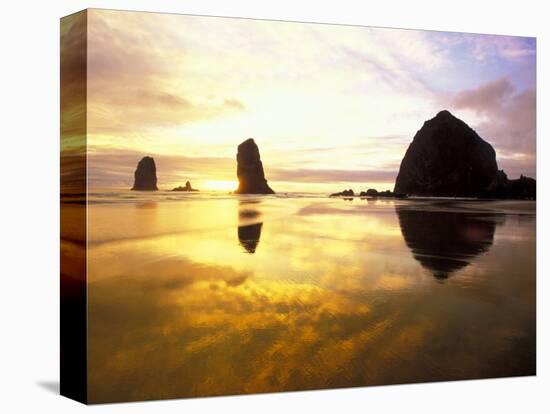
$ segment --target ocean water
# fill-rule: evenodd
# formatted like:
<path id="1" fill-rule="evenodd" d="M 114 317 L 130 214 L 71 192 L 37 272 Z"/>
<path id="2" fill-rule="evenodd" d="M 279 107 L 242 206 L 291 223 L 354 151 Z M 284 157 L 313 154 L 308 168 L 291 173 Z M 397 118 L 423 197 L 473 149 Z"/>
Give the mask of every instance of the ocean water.
<path id="1" fill-rule="evenodd" d="M 88 341 L 89 397 L 92 402 L 104 402 L 283 391 L 526 375 L 535 375 L 536 278 L 535 273 L 535 203 L 437 199 L 399 200 L 335 199 L 312 194 L 291 194 L 272 196 L 238 196 L 220 193 L 141 193 L 129 192 L 90 194 L 88 210 Z"/>

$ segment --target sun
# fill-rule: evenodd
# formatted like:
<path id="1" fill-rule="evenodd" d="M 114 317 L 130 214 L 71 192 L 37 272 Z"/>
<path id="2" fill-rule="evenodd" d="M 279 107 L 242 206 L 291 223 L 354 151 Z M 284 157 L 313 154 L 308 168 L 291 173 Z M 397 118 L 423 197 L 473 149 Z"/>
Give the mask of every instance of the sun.
<path id="1" fill-rule="evenodd" d="M 239 184 L 235 181 L 229 180 L 211 180 L 205 182 L 205 189 L 209 190 L 222 191 L 233 191 L 237 189 L 238 185 Z"/>

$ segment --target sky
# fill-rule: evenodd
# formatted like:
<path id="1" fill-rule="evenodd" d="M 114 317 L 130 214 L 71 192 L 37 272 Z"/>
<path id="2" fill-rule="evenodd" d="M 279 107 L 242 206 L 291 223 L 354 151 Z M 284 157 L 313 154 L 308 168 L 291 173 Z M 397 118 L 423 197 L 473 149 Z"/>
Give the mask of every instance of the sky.
<path id="1" fill-rule="evenodd" d="M 189 180 L 196 189 L 231 190 L 236 189 L 236 146 L 250 136 L 258 143 L 268 183 L 277 192 L 297 191 L 332 192 L 350 188 L 359 191 L 369 188 L 392 189 L 402 157 L 418 129 L 438 112 L 446 108 L 473 128 L 496 148 L 498 165 L 513 179 L 522 174 L 535 177 L 536 107 L 536 44 L 534 38 L 318 24 L 100 10 L 88 10 L 88 100 L 87 113 L 88 175 L 91 188 L 130 188 L 133 182 L 133 173 L 139 160 L 146 154 L 155 158 L 160 189 L 170 189 Z M 61 35 L 71 36 L 70 28 Z"/>

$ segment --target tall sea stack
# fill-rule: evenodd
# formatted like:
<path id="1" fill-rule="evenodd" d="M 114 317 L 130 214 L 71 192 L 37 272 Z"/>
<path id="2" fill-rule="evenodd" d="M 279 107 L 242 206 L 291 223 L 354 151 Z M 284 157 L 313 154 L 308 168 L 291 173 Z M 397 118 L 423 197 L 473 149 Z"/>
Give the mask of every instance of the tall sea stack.
<path id="1" fill-rule="evenodd" d="M 269 186 L 265 177 L 258 147 L 252 138 L 250 138 L 238 145 L 237 160 L 237 174 L 239 182 L 238 188 L 236 191 L 237 194 L 274 194 L 274 192 Z"/>
<path id="2" fill-rule="evenodd" d="M 146 156 L 139 161 L 137 168 L 134 174 L 135 179 L 134 184 L 131 190 L 138 191 L 158 191 L 157 185 L 156 166 L 153 158 Z"/>
<path id="3" fill-rule="evenodd" d="M 396 181 L 394 192 L 412 195 L 460 197 L 477 197 L 485 195 L 486 190 L 495 178 L 498 171 L 495 152 L 492 146 L 481 138 L 474 130 L 461 120 L 452 115 L 449 111 L 444 110 L 440 112 L 433 118 L 425 122 L 421 129 L 417 132 L 402 161 Z"/>

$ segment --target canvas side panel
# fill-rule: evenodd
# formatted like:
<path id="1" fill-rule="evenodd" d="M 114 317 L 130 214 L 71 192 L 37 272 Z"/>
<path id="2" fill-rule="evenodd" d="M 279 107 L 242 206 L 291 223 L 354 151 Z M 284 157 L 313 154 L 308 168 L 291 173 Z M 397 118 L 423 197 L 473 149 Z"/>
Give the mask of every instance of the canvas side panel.
<path id="1" fill-rule="evenodd" d="M 82 11 L 61 19 L 60 38 L 60 104 L 61 124 L 60 161 L 60 335 L 60 391 L 62 395 L 84 403 L 87 402 L 87 255 L 86 249 L 87 221 L 87 143 L 86 139 L 87 123 L 86 109 L 87 91 L 87 11 Z"/>

